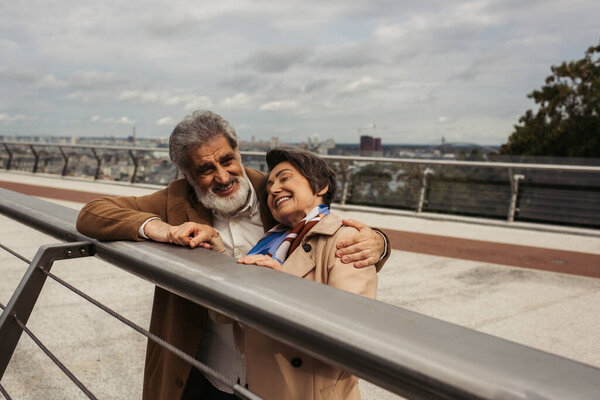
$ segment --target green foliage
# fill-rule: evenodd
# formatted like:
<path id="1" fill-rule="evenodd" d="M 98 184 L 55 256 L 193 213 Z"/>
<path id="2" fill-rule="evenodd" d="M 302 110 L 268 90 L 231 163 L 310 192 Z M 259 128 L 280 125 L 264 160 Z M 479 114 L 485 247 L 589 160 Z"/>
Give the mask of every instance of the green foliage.
<path id="1" fill-rule="evenodd" d="M 551 67 L 552 75 L 546 78 L 545 85 L 539 90 L 535 90 L 527 96 L 533 99 L 540 109 L 535 113 L 530 109 L 521 117 L 507 143 L 501 147 L 500 153 L 510 155 L 554 156 L 565 157 L 600 157 L 600 44 L 587 50 L 584 58 L 578 61 L 564 62 L 560 65 Z"/>

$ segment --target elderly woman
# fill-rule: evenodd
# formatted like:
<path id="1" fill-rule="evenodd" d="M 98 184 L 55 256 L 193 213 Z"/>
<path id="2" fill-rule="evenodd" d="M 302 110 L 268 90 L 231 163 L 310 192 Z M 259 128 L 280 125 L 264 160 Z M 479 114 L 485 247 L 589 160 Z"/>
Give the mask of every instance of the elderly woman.
<path id="1" fill-rule="evenodd" d="M 360 269 L 341 262 L 335 255 L 335 244 L 356 233 L 353 228 L 343 226 L 340 218 L 328 210 L 336 191 L 335 174 L 321 158 L 307 151 L 275 149 L 267 153 L 267 163 L 270 170 L 263 199 L 280 225 L 270 230 L 265 236 L 246 256 L 239 259 L 239 263 L 254 264 L 268 267 L 364 296 L 375 298 L 377 283 L 376 269 L 373 265 Z M 250 390 L 267 399 L 360 399 L 360 394 L 355 376 L 322 362 L 246 326 L 244 330 L 244 344 L 248 386 Z"/>

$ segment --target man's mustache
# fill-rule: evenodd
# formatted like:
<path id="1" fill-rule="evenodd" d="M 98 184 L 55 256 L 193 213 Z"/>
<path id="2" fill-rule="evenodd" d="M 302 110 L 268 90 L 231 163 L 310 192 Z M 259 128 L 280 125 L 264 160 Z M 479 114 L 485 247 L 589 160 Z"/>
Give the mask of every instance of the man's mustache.
<path id="1" fill-rule="evenodd" d="M 237 182 L 238 178 L 236 177 L 232 177 L 227 183 L 223 184 L 217 183 L 219 182 L 214 182 L 212 186 L 212 190 L 215 191 L 213 190 L 221 191 L 226 189 L 232 184 L 235 182 Z"/>

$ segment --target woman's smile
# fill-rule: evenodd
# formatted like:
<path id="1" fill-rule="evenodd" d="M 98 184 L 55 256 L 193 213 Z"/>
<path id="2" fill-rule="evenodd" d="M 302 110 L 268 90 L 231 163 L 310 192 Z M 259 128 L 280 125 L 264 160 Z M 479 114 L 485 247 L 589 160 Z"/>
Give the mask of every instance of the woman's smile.
<path id="1" fill-rule="evenodd" d="M 302 220 L 307 213 L 315 207 L 321 204 L 323 200 L 321 195 L 314 193 L 307 179 L 299 172 L 297 168 L 288 161 L 284 161 L 275 166 L 269 175 L 266 189 L 268 193 L 268 205 L 275 219 L 284 225 L 289 227 L 293 227 Z"/>
<path id="2" fill-rule="evenodd" d="M 277 208 L 283 203 L 291 199 L 293 197 L 291 196 L 283 196 L 278 198 L 277 198 L 274 203 L 274 207 Z"/>

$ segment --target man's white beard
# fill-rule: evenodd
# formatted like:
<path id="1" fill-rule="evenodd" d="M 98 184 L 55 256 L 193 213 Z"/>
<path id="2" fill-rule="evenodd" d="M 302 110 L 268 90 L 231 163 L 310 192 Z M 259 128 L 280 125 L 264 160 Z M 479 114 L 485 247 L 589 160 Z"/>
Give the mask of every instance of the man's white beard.
<path id="1" fill-rule="evenodd" d="M 205 194 L 192 178 L 187 180 L 193 187 L 197 197 L 201 204 L 206 208 L 223 215 L 230 216 L 234 215 L 242 209 L 246 204 L 249 198 L 251 188 L 249 180 L 244 170 L 242 169 L 243 176 L 239 177 L 234 177 L 233 180 L 238 182 L 238 188 L 234 194 L 225 198 L 217 195 L 210 188 Z"/>

